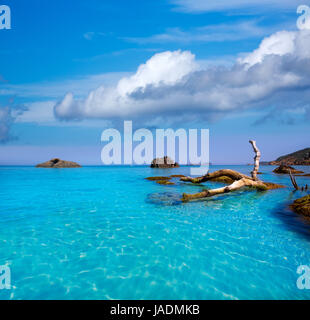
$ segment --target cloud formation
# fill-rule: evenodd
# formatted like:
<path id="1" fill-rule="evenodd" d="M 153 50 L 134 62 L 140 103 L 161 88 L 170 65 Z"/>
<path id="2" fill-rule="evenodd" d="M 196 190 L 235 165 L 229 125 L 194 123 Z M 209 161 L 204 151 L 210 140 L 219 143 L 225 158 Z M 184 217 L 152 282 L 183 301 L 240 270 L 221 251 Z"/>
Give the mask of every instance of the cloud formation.
<path id="1" fill-rule="evenodd" d="M 0 144 L 2 144 L 10 141 L 15 139 L 15 138 L 11 133 L 11 128 L 17 117 L 22 114 L 25 109 L 24 107 L 18 106 L 14 107 L 8 106 L 4 106 L 6 107 L 0 107 Z"/>
<path id="2" fill-rule="evenodd" d="M 199 119 L 208 119 L 220 116 L 226 113 L 253 108 L 274 108 L 274 110 L 285 110 L 295 108 L 302 108 L 308 112 L 310 93 L 310 30 L 304 30 L 293 32 L 283 31 L 274 34 L 262 41 L 259 48 L 241 58 L 231 67 L 224 67 L 218 66 L 206 69 L 200 67 L 193 54 L 187 51 L 169 51 L 157 54 L 140 66 L 135 74 L 130 77 L 123 77 L 115 87 L 106 87 L 102 86 L 90 93 L 85 100 L 75 99 L 73 93 L 69 93 L 55 106 L 54 111 L 56 117 L 63 120 L 72 120 L 90 118 L 114 119 L 127 117 L 170 116 L 199 115 Z"/>

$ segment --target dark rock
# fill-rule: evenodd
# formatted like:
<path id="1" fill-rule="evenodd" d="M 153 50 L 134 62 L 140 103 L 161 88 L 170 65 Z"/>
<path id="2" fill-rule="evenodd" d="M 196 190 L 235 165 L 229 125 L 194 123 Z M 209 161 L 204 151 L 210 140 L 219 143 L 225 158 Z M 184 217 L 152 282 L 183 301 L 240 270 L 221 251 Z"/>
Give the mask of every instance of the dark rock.
<path id="1" fill-rule="evenodd" d="M 292 167 L 287 165 L 281 164 L 279 167 L 272 171 L 275 173 L 280 174 L 289 174 L 291 172 L 293 174 L 303 173 L 303 171 L 296 170 L 296 169 Z"/>
<path id="2" fill-rule="evenodd" d="M 55 158 L 48 161 L 37 165 L 36 167 L 39 168 L 79 168 L 81 167 L 78 163 L 70 161 L 67 161 L 56 158 Z"/>
<path id="3" fill-rule="evenodd" d="M 157 180 L 156 183 L 162 185 L 174 185 L 176 184 L 167 180 Z"/>
<path id="4" fill-rule="evenodd" d="M 308 195 L 304 197 L 296 200 L 294 202 L 291 206 L 292 210 L 298 214 L 305 216 L 309 218 L 310 216 L 310 195 Z"/>
<path id="5" fill-rule="evenodd" d="M 151 164 L 151 168 L 172 168 L 179 167 L 179 164 L 175 162 L 175 161 L 170 158 L 166 156 L 163 158 L 157 158 L 153 160 Z"/>
<path id="6" fill-rule="evenodd" d="M 150 181 L 155 181 L 170 180 L 171 178 L 172 177 L 157 176 L 153 177 L 150 177 L 144 178 Z"/>

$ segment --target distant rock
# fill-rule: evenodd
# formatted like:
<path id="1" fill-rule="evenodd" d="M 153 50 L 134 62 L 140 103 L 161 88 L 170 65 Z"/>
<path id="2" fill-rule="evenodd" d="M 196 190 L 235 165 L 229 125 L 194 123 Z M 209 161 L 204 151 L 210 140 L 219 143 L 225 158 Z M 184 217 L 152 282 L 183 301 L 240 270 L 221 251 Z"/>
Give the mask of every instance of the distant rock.
<path id="1" fill-rule="evenodd" d="M 303 171 L 296 170 L 296 169 L 292 167 L 287 165 L 281 164 L 279 167 L 272 171 L 275 173 L 280 174 L 289 174 L 291 172 L 292 174 L 296 174 L 303 173 Z"/>
<path id="2" fill-rule="evenodd" d="M 55 158 L 48 161 L 37 165 L 36 167 L 39 168 L 79 168 L 81 167 L 78 163 L 70 161 L 67 161 L 56 158 Z"/>
<path id="3" fill-rule="evenodd" d="M 263 162 L 260 164 L 278 165 L 282 164 L 289 165 L 310 165 L 310 148 L 305 148 L 307 149 L 300 150 L 296 152 L 286 155 L 280 157 L 274 161 L 268 162 Z"/>
<path id="4" fill-rule="evenodd" d="M 157 158 L 153 160 L 151 164 L 151 168 L 172 168 L 179 167 L 179 164 L 177 163 L 173 160 L 167 156 L 166 156 L 162 158 Z"/>
<path id="5" fill-rule="evenodd" d="M 306 217 L 310 218 L 310 195 L 308 195 L 304 197 L 296 200 L 294 202 L 291 206 L 292 209 L 298 214 L 300 214 Z"/>

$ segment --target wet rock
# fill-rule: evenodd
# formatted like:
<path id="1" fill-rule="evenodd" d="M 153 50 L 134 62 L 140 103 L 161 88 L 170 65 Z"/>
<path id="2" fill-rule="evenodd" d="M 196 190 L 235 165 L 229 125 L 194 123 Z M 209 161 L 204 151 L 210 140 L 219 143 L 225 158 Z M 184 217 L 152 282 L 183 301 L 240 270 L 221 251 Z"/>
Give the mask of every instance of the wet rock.
<path id="1" fill-rule="evenodd" d="M 275 173 L 280 174 L 289 174 L 291 172 L 293 174 L 303 173 L 303 171 L 296 170 L 296 169 L 292 167 L 287 165 L 281 164 L 279 167 L 272 171 Z"/>
<path id="2" fill-rule="evenodd" d="M 161 206 L 170 206 L 181 205 L 182 203 L 179 193 L 166 192 L 164 193 L 157 193 L 149 194 L 147 197 L 146 202 L 154 204 Z"/>
<path id="3" fill-rule="evenodd" d="M 156 181 L 169 180 L 172 178 L 170 177 L 160 176 L 156 176 L 154 177 L 150 177 L 144 178 L 150 181 Z"/>
<path id="4" fill-rule="evenodd" d="M 167 180 L 159 180 L 155 182 L 158 184 L 165 185 L 176 185 L 174 183 Z"/>
<path id="5" fill-rule="evenodd" d="M 291 206 L 292 210 L 298 214 L 302 215 L 309 218 L 310 216 L 310 195 L 308 195 L 304 197 L 296 200 L 294 202 Z"/>

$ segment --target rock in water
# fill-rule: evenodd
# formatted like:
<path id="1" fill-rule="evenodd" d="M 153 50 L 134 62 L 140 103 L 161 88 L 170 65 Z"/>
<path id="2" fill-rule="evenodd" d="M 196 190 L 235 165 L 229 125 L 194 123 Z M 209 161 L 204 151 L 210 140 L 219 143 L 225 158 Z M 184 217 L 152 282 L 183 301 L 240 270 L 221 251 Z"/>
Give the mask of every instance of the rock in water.
<path id="1" fill-rule="evenodd" d="M 166 156 L 162 158 L 157 158 L 152 161 L 151 168 L 172 168 L 179 167 L 179 164 L 177 163 L 173 160 L 167 156 Z"/>
<path id="2" fill-rule="evenodd" d="M 291 207 L 296 213 L 300 214 L 309 218 L 310 216 L 310 195 L 308 195 L 304 197 L 296 200 L 294 202 L 291 206 Z"/>
<path id="3" fill-rule="evenodd" d="M 281 164 L 279 167 L 272 171 L 275 173 L 280 174 L 289 174 L 291 172 L 293 174 L 303 173 L 303 171 L 296 170 L 296 169 L 292 167 L 287 165 Z"/>
<path id="4" fill-rule="evenodd" d="M 67 161 L 56 158 L 55 158 L 48 161 L 37 165 L 36 167 L 39 168 L 79 168 L 81 167 L 78 163 L 70 161 Z"/>

